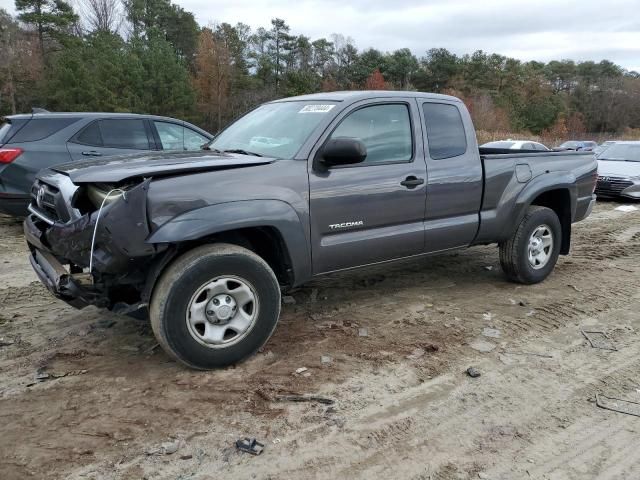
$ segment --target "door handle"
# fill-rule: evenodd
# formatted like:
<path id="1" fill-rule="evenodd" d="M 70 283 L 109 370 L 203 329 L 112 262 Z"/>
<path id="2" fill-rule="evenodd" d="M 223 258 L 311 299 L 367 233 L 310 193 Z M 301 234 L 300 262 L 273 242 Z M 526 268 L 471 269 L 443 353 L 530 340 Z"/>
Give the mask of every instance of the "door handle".
<path id="1" fill-rule="evenodd" d="M 424 179 L 423 178 L 419 178 L 415 176 L 407 176 L 406 179 L 399 183 L 401 184 L 401 185 L 406 187 L 409 189 L 411 189 L 423 184 L 424 183 Z"/>
<path id="2" fill-rule="evenodd" d="M 99 152 L 95 151 L 84 151 L 80 153 L 84 156 L 101 156 L 103 155 Z"/>

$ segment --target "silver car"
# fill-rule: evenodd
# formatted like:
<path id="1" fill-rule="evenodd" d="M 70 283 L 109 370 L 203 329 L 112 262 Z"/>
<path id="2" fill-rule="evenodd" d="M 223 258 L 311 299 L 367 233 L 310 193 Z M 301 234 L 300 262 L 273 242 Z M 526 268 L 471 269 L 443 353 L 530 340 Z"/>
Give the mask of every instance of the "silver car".
<path id="1" fill-rule="evenodd" d="M 629 141 L 627 142 L 617 142 L 609 147 L 597 156 L 598 162 L 598 180 L 596 190 L 596 195 L 604 197 L 625 197 L 635 199 L 640 199 L 640 141 Z"/>

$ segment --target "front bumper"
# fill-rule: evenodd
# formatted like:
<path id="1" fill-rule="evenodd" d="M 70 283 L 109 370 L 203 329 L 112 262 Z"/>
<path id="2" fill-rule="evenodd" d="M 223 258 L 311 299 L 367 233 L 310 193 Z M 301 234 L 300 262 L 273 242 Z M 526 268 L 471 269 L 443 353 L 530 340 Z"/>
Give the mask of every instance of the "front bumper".
<path id="1" fill-rule="evenodd" d="M 100 293 L 94 289 L 90 277 L 86 274 L 71 274 L 65 267 L 46 247 L 42 242 L 42 232 L 35 224 L 36 220 L 33 215 L 29 215 L 24 222 L 23 227 L 25 236 L 30 252 L 29 260 L 34 271 L 39 279 L 54 296 L 79 309 L 91 304 L 104 307 L 108 302 Z"/>

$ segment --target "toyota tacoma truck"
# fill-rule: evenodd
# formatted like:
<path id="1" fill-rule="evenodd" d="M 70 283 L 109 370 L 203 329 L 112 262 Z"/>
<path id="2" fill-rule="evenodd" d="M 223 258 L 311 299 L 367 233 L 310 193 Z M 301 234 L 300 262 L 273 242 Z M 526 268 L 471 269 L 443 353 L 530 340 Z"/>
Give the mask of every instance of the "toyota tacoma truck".
<path id="1" fill-rule="evenodd" d="M 559 255 L 569 254 L 572 224 L 587 217 L 594 206 L 598 164 L 591 153 L 478 149 L 473 123 L 463 103 L 455 97 L 413 92 L 360 91 L 313 94 L 264 103 L 223 130 L 200 152 L 142 154 L 74 162 L 41 171 L 32 189 L 32 199 L 24 228 L 33 269 L 52 294 L 77 308 L 92 305 L 124 313 L 147 311 L 157 341 L 169 355 L 192 368 L 208 369 L 235 363 L 257 351 L 273 333 L 280 313 L 281 293 L 327 273 L 480 245 L 497 244 L 504 273 L 510 280 L 529 285 L 543 280 L 552 272 Z"/>

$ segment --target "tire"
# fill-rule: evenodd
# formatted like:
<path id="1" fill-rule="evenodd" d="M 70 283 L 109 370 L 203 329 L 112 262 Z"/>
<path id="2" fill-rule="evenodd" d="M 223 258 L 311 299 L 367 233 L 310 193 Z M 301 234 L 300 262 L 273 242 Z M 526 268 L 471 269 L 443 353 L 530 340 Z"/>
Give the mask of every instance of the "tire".
<path id="1" fill-rule="evenodd" d="M 153 331 L 160 345 L 167 354 L 190 368 L 205 370 L 234 364 L 255 353 L 271 336 L 276 326 L 280 312 L 281 293 L 275 274 L 265 261 L 248 249 L 230 244 L 215 244 L 196 247 L 176 259 L 161 275 L 152 294 L 150 305 L 150 318 Z M 252 318 L 246 331 L 239 333 L 231 327 L 239 321 L 243 326 L 249 322 L 248 318 Z"/>
<path id="2" fill-rule="evenodd" d="M 562 228 L 557 214 L 552 210 L 546 207 L 536 206 L 530 206 L 513 234 L 505 243 L 500 244 L 500 262 L 503 270 L 511 281 L 526 284 L 534 284 L 545 280 L 553 270 L 557 261 L 561 247 L 562 237 Z M 548 249 L 544 247 L 545 255 L 534 257 L 534 263 L 538 263 L 535 267 L 530 260 L 530 242 L 535 242 L 535 249 L 545 244 L 531 239 L 535 232 L 536 238 L 546 242 L 550 235 L 552 243 Z M 546 260 L 543 264 L 539 259 L 546 256 Z M 537 230 L 546 226 L 546 230 Z M 537 235 L 541 232 L 549 232 L 541 235 Z M 533 250 L 534 253 L 539 250 Z"/>

